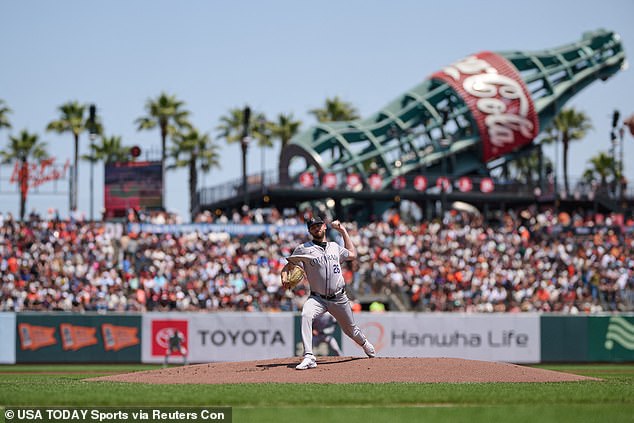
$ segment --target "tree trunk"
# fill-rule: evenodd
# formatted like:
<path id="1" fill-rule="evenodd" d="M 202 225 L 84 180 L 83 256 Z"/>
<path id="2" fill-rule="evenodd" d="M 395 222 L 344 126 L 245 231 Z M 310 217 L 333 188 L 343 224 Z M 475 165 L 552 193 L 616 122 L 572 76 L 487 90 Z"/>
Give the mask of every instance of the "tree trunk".
<path id="1" fill-rule="evenodd" d="M 194 222 L 196 214 L 198 208 L 197 189 L 197 175 L 196 168 L 197 156 L 194 154 L 191 155 L 189 166 L 189 177 L 190 199 L 190 208 L 191 222 Z"/>
<path id="2" fill-rule="evenodd" d="M 75 133 L 74 138 L 74 157 L 73 180 L 73 194 L 72 192 L 73 200 L 71 206 L 71 211 L 76 211 L 78 206 L 78 161 L 79 139 L 79 135 Z"/>
<path id="3" fill-rule="evenodd" d="M 564 134 L 563 139 L 563 159 L 564 183 L 565 193 L 567 197 L 569 194 L 568 167 L 568 159 L 569 139 L 567 135 L 568 134 Z"/>
<path id="4" fill-rule="evenodd" d="M 19 209 L 20 217 L 20 221 L 22 222 L 24 221 L 26 201 L 27 196 L 29 179 L 28 170 L 28 165 L 26 159 L 22 159 L 21 164 L 21 168 L 19 173 L 20 193 L 20 211 Z"/>

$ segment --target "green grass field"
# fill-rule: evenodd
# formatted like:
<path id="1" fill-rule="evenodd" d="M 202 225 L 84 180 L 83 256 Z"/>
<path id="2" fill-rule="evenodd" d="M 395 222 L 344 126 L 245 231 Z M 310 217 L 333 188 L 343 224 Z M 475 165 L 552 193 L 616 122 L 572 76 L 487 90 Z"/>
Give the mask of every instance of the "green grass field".
<path id="1" fill-rule="evenodd" d="M 543 365 L 538 367 L 600 378 L 601 382 L 494 384 L 417 384 L 405 383 L 330 385 L 324 384 L 164 385 L 152 385 L 113 383 L 88 383 L 82 379 L 108 374 L 158 368 L 150 365 L 26 365 L 0 366 L 0 406 L 232 406 L 234 422 L 347 422 L 446 422 L 467 421 L 471 423 L 509 421 L 513 423 L 526 422 L 634 422 L 634 364 L 625 365 Z"/>

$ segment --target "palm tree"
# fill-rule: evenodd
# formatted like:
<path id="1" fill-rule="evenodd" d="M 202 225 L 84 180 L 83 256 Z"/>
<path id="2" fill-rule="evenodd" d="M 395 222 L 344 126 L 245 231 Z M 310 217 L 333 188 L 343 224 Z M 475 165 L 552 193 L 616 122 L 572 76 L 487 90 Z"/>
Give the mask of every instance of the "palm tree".
<path id="1" fill-rule="evenodd" d="M 86 105 L 80 104 L 76 101 L 71 101 L 59 106 L 60 118 L 49 123 L 47 127 L 47 131 L 53 131 L 59 133 L 72 133 L 74 140 L 74 159 L 72 181 L 73 189 L 71 195 L 71 211 L 77 210 L 78 174 L 79 140 L 80 134 L 89 130 L 90 126 L 89 117 L 84 117 L 86 109 Z M 101 130 L 98 127 L 97 131 Z"/>
<path id="2" fill-rule="evenodd" d="M 184 109 L 185 103 L 179 100 L 173 95 L 169 95 L 163 92 L 156 99 L 148 99 L 145 106 L 146 116 L 138 118 L 135 122 L 138 126 L 138 130 L 150 130 L 159 127 L 161 139 L 161 165 L 165 168 L 167 152 L 167 136 L 173 137 L 180 129 L 185 129 L 192 128 L 188 120 L 190 112 Z"/>
<path id="3" fill-rule="evenodd" d="M 571 141 L 580 140 L 584 138 L 589 130 L 593 128 L 590 118 L 583 112 L 577 111 L 573 108 L 564 108 L 555 118 L 550 126 L 547 130 L 547 134 L 543 141 L 547 143 L 562 141 L 563 147 L 563 162 L 564 184 L 566 196 L 569 192 L 568 173 L 568 158 L 569 144 Z"/>
<path id="4" fill-rule="evenodd" d="M 525 183 L 530 186 L 533 186 L 534 182 L 539 179 L 540 170 L 540 165 L 538 151 L 534 151 L 526 156 L 519 158 L 511 163 L 511 168 L 514 172 L 514 179 L 521 182 Z M 542 157 L 544 168 L 552 167 L 552 163 L 550 159 L 546 157 Z"/>
<path id="5" fill-rule="evenodd" d="M 220 117 L 220 124 L 216 128 L 218 132 L 218 137 L 224 139 L 229 144 L 240 142 L 242 154 L 242 169 L 243 189 L 246 193 L 247 172 L 246 167 L 247 154 L 249 143 L 248 137 L 250 137 L 258 140 L 258 145 L 264 147 L 268 147 L 272 146 L 271 139 L 265 115 L 262 113 L 252 113 L 248 107 L 244 109 L 234 108 L 230 109 L 226 115 Z M 248 119 L 245 119 L 245 111 L 248 115 Z"/>
<path id="6" fill-rule="evenodd" d="M 195 128 L 191 128 L 187 133 L 177 133 L 174 138 L 174 144 L 170 156 L 174 159 L 174 163 L 168 168 L 174 168 L 187 167 L 189 172 L 190 210 L 191 220 L 194 221 L 197 207 L 196 195 L 197 193 L 198 170 L 207 173 L 213 168 L 220 168 L 220 157 L 217 151 L 218 147 L 207 133 L 201 135 Z"/>
<path id="7" fill-rule="evenodd" d="M 320 122 L 347 121 L 357 119 L 360 117 L 355 107 L 351 103 L 343 101 L 336 95 L 333 99 L 327 98 L 323 108 L 318 108 L 310 110 L 309 113 L 315 116 L 319 123 Z"/>
<path id="8" fill-rule="evenodd" d="M 104 161 L 105 163 L 122 162 L 128 161 L 130 156 L 129 152 L 130 148 L 122 146 L 122 138 L 119 136 L 111 136 L 109 137 L 103 136 L 100 138 L 101 144 L 90 144 L 91 152 L 87 155 L 83 155 L 81 159 L 94 163 L 98 161 Z"/>
<path id="9" fill-rule="evenodd" d="M 19 177 L 18 181 L 20 186 L 20 220 L 24 220 L 26 202 L 29 185 L 28 163 L 28 159 L 42 160 L 48 158 L 48 154 L 46 150 L 46 143 L 39 141 L 37 134 L 31 134 L 26 130 L 22 130 L 17 138 L 13 136 L 9 137 L 10 142 L 8 147 L 5 151 L 0 151 L 0 160 L 5 164 L 15 161 L 20 161 L 20 166 Z"/>
<path id="10" fill-rule="evenodd" d="M 281 141 L 281 145 L 278 163 L 281 161 L 281 155 L 283 150 L 294 136 L 298 133 L 302 122 L 298 120 L 294 120 L 292 114 L 278 114 L 277 121 L 268 123 L 271 138 Z"/>
<path id="11" fill-rule="evenodd" d="M 11 125 L 7 115 L 12 112 L 10 108 L 8 107 L 4 101 L 0 99 L 0 129 L 3 128 L 11 128 Z"/>
<path id="12" fill-rule="evenodd" d="M 617 172 L 614 159 L 611 155 L 604 152 L 599 152 L 598 154 L 590 158 L 588 162 L 591 166 L 587 167 L 583 175 L 585 182 L 591 182 L 597 178 L 600 179 L 600 186 L 602 190 L 607 190 L 608 186 L 608 177 L 612 175 L 611 181 L 615 181 L 619 179 L 618 170 Z"/>

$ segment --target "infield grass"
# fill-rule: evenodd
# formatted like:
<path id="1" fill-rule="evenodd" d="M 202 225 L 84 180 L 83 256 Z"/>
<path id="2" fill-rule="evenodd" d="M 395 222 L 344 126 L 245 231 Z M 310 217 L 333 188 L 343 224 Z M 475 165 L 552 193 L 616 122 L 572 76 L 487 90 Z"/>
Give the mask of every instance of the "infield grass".
<path id="1" fill-rule="evenodd" d="M 233 406 L 233 422 L 287 422 L 301 423 L 316 422 L 446 422 L 467 421 L 471 423 L 504 421 L 521 422 L 634 422 L 634 365 L 543 365 L 538 367 L 600 378 L 604 381 L 556 383 L 520 383 L 420 384 L 406 383 L 337 385 L 331 384 L 253 384 L 231 385 L 157 385 L 95 382 L 84 382 L 85 378 L 114 373 L 159 368 L 151 365 L 17 365 L 13 366 L 0 366 L 0 406 Z"/>

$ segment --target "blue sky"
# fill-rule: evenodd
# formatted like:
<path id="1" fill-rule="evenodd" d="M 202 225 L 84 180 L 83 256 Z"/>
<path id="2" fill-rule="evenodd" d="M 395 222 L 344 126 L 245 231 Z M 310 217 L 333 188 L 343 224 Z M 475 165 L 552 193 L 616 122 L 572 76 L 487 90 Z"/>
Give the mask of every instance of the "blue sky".
<path id="1" fill-rule="evenodd" d="M 185 101 L 197 129 L 215 136 L 219 118 L 230 108 L 248 105 L 272 118 L 281 112 L 293 112 L 307 130 L 315 121 L 306 111 L 321 106 L 326 98 L 337 95 L 354 104 L 364 117 L 377 111 L 391 100 L 446 65 L 480 50 L 539 50 L 579 40 L 585 31 L 603 28 L 619 32 L 631 61 L 634 53 L 634 0 L 489 1 L 457 0 L 447 2 L 354 0 L 309 2 L 293 1 L 198 1 L 114 0 L 98 2 L 72 1 L 0 0 L 0 96 L 12 110 L 13 130 L 0 132 L 0 149 L 6 145 L 9 134 L 26 128 L 48 142 L 50 152 L 60 159 L 72 158 L 72 137 L 45 132 L 45 126 L 58 115 L 57 106 L 70 100 L 97 104 L 107 135 L 121 135 L 125 145 L 140 145 L 143 149 L 160 148 L 159 131 L 138 132 L 133 121 L 144 114 L 145 101 L 165 91 Z M 630 68 L 604 83 L 598 81 L 572 99 L 570 105 L 589 114 L 596 129 L 571 150 L 570 176 L 581 175 L 590 156 L 609 149 L 610 118 L 615 107 L 626 117 L 634 113 L 634 70 Z M 223 167 L 200 178 L 205 187 L 241 178 L 239 148 L 220 141 Z M 186 171 L 168 172 L 166 207 L 187 217 L 188 203 Z M 68 214 L 68 198 L 59 196 L 31 195 L 27 207 L 44 213 L 48 207 L 57 207 L 63 216 Z M 79 209 L 89 213 L 89 164 L 80 165 Z M 95 211 L 103 208 L 103 171 L 100 165 L 95 172 Z M 634 153 L 634 138 L 626 133 L 626 176 L 634 184 L 634 166 L 627 161 Z M 18 213 L 18 195 L 0 195 L 0 211 Z M 259 172 L 262 158 L 260 148 L 250 148 L 248 171 Z M 279 150 L 279 145 L 265 152 L 266 168 L 273 170 Z M 88 136 L 83 136 L 79 153 L 88 152 Z M 4 174 L 0 175 L 0 191 L 8 189 Z"/>

